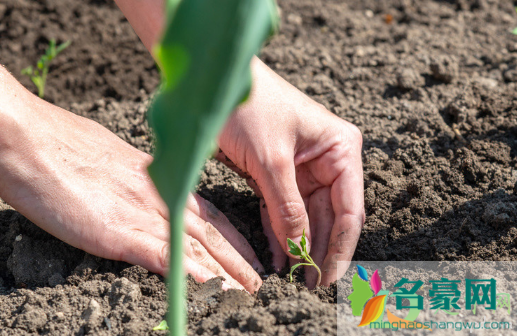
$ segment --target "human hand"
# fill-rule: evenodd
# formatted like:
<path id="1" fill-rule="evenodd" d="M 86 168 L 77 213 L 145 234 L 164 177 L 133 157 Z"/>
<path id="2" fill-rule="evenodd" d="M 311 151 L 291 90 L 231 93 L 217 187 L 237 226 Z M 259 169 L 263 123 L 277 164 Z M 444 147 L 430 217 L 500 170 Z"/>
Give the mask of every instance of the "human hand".
<path id="1" fill-rule="evenodd" d="M 0 173 L 0 197 L 41 228 L 71 245 L 97 256 L 143 266 L 153 272 L 165 275 L 168 267 L 169 235 L 168 210 L 149 177 L 146 167 L 153 161 L 151 156 L 137 150 L 97 123 L 75 115 L 39 99 L 20 86 L 4 69 L 0 67 Z M 261 272 L 263 268 L 247 241 L 214 206 L 197 195 L 190 195 L 185 211 L 184 268 L 200 282 L 216 276 L 223 276 L 226 280 L 223 284 L 224 288 L 239 288 L 254 292 L 261 286 L 261 279 L 255 270 Z"/>
<path id="2" fill-rule="evenodd" d="M 261 199 L 261 214 L 264 231 L 268 237 L 273 255 L 273 265 L 279 271 L 285 264 L 288 252 L 287 237 L 299 244 L 304 228 L 308 240 L 312 258 L 322 269 L 322 285 L 328 285 L 342 276 L 337 270 L 337 261 L 351 261 L 364 221 L 363 173 L 361 156 L 362 137 L 358 128 L 334 115 L 283 80 L 258 59 L 253 59 L 252 64 L 254 82 L 250 99 L 231 116 L 219 139 L 220 152 L 216 157 L 245 177 Z M 309 287 L 314 287 L 317 277 L 315 268 L 306 268 L 306 282 Z M 291 265 L 296 261 L 291 258 Z"/>

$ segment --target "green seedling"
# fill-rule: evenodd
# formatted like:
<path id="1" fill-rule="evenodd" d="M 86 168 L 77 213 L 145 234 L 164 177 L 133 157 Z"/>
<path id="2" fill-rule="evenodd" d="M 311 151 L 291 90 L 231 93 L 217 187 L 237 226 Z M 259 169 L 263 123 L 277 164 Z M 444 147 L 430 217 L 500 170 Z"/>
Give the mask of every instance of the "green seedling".
<path id="1" fill-rule="evenodd" d="M 51 39 L 47 48 L 44 55 L 43 54 L 37 63 L 36 68 L 30 66 L 22 70 L 21 74 L 29 76 L 38 89 L 38 94 L 40 98 L 44 97 L 46 81 L 49 70 L 50 64 L 53 59 L 66 48 L 70 45 L 71 41 L 65 42 L 56 47 L 56 43 L 55 39 Z"/>
<path id="2" fill-rule="evenodd" d="M 185 274 L 182 266 L 183 256 L 183 213 L 188 195 L 197 183 L 202 165 L 213 149 L 213 143 L 231 113 L 249 94 L 251 86 L 250 62 L 254 54 L 258 53 L 263 42 L 274 30 L 277 12 L 274 0 L 227 0 L 223 1 L 203 0 L 166 0 L 166 26 L 160 42 L 153 50 L 162 73 L 161 91 L 156 95 L 150 110 L 149 119 L 155 135 L 156 144 L 154 160 L 149 168 L 149 172 L 160 194 L 167 204 L 170 212 L 170 264 L 167 278 L 169 293 L 169 312 L 166 319 L 172 336 L 186 335 L 185 290 Z"/>
<path id="3" fill-rule="evenodd" d="M 162 320 L 159 325 L 153 328 L 152 330 L 154 331 L 169 330 L 169 328 L 166 320 Z"/>
<path id="4" fill-rule="evenodd" d="M 315 267 L 318 273 L 318 279 L 316 284 L 316 288 L 320 284 L 321 280 L 321 271 L 320 269 L 307 252 L 307 243 L 305 234 L 305 230 L 304 228 L 302 235 L 300 243 L 301 248 L 294 242 L 291 239 L 287 238 L 288 245 L 290 249 L 289 252 L 294 256 L 300 257 L 306 261 L 306 263 L 299 263 L 292 266 L 290 272 L 290 282 L 294 281 L 293 280 L 293 274 L 294 270 L 300 266 L 311 266 Z"/>

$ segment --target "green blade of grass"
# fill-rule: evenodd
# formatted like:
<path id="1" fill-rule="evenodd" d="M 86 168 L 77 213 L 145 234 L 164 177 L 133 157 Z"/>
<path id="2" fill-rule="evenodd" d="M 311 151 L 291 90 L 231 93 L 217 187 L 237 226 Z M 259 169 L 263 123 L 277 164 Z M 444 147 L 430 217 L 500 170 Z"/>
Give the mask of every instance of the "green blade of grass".
<path id="1" fill-rule="evenodd" d="M 273 0 L 226 0 L 222 1 L 204 0 L 169 0 L 167 8 L 167 27 L 156 52 L 164 80 L 162 91 L 155 99 L 150 111 L 150 121 L 156 135 L 155 160 L 148 169 L 161 195 L 168 205 L 171 216 L 170 265 L 167 279 L 169 288 L 169 313 L 167 319 L 172 336 L 186 334 L 184 304 L 184 275 L 182 264 L 183 211 L 188 193 L 196 184 L 199 172 L 204 160 L 210 153 L 212 141 L 220 131 L 231 112 L 248 95 L 251 83 L 250 60 L 270 33 L 273 27 L 275 7 Z"/>

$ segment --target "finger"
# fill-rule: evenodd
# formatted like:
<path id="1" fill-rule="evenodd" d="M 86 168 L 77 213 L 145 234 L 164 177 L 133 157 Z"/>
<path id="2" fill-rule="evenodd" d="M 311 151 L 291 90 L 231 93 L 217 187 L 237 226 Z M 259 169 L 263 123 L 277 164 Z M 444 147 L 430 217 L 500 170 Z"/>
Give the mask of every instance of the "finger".
<path id="1" fill-rule="evenodd" d="M 260 190 L 254 179 L 250 176 L 248 172 L 245 171 L 240 168 L 229 159 L 222 150 L 219 149 L 217 153 L 214 157 L 220 162 L 224 164 L 229 168 L 238 174 L 240 177 L 245 179 L 247 183 L 254 191 L 257 197 L 262 197 L 261 191 Z"/>
<path id="2" fill-rule="evenodd" d="M 159 239 L 150 234 L 147 233 L 140 230 L 130 230 L 126 234 L 122 234 L 117 237 L 118 243 L 112 245 L 113 251 L 113 259 L 120 260 L 135 265 L 139 265 L 154 273 L 160 274 L 164 277 L 167 273 L 169 264 L 169 245 L 166 240 Z"/>
<path id="3" fill-rule="evenodd" d="M 146 153 L 140 152 L 143 158 L 141 162 L 142 166 L 137 170 L 141 172 L 137 177 L 141 179 L 143 183 L 140 186 L 141 190 L 137 190 L 135 196 L 144 195 L 144 198 L 140 197 L 142 206 L 143 204 L 146 208 L 153 209 L 161 216 L 169 222 L 170 218 L 169 210 L 167 205 L 159 193 L 153 181 L 150 176 L 148 170 L 148 166 L 153 162 L 153 157 Z M 127 187 L 127 183 L 122 184 Z"/>
<path id="4" fill-rule="evenodd" d="M 321 285 L 328 286 L 333 282 L 342 277 L 346 271 L 347 266 L 343 266 L 349 264 L 353 256 L 361 230 L 362 219 L 354 215 L 343 215 L 340 219 L 336 219 L 336 223 L 333 228 L 331 234 L 331 238 L 329 242 L 329 250 L 321 268 L 322 270 L 322 280 Z"/>
<path id="5" fill-rule="evenodd" d="M 199 263 L 202 263 L 217 274 L 224 272 L 243 286 L 248 292 L 252 293 L 259 289 L 262 283 L 260 276 L 251 266 L 215 228 L 210 223 L 206 222 L 198 217 L 190 211 L 185 210 L 186 232 L 194 241 L 189 248 L 194 252 L 203 253 L 203 257 L 209 260 L 200 260 Z M 199 243 L 200 246 L 195 245 Z"/>
<path id="6" fill-rule="evenodd" d="M 238 174 L 242 178 L 246 179 L 250 178 L 250 175 L 246 172 L 241 169 L 227 157 L 225 153 L 220 149 L 219 150 L 215 156 L 215 160 L 216 159 Z"/>
<path id="7" fill-rule="evenodd" d="M 261 198 L 263 198 L 263 196 L 262 192 L 261 192 L 259 187 L 254 179 L 250 177 L 251 178 L 247 178 L 246 181 L 249 187 L 252 188 L 255 193 L 256 197 Z"/>
<path id="8" fill-rule="evenodd" d="M 238 253 L 241 256 L 252 266 L 255 271 L 259 273 L 264 272 L 264 268 L 258 259 L 253 249 L 248 242 L 229 221 L 226 216 L 211 203 L 200 196 L 196 194 L 189 194 L 187 202 L 187 209 L 200 218 L 209 223 L 217 230 Z M 217 232 L 213 232 L 210 226 L 205 226 L 205 236 L 208 242 L 214 243 L 217 238 Z"/>
<path id="9" fill-rule="evenodd" d="M 199 241 L 187 234 L 185 234 L 183 239 L 184 245 L 184 251 L 185 255 L 192 259 L 196 263 L 208 269 L 212 272 L 217 276 L 223 277 L 228 284 L 237 289 L 245 290 L 245 288 L 236 280 L 226 272 L 222 265 L 221 265 L 216 261 Z"/>
<path id="10" fill-rule="evenodd" d="M 334 225 L 331 232 L 327 255 L 323 263 L 322 285 L 327 285 L 343 276 L 346 271 L 346 267 L 338 267 L 338 262 L 345 261 L 349 262 L 352 258 L 361 232 L 364 221 L 364 209 L 363 182 L 361 162 L 359 155 L 359 159 L 351 163 L 336 180 L 331 189 L 331 197 L 335 218 Z"/>
<path id="11" fill-rule="evenodd" d="M 195 262 L 188 256 L 184 255 L 183 258 L 183 266 L 186 274 L 191 274 L 196 281 L 203 283 L 213 278 L 217 277 L 217 275 L 207 268 Z M 222 284 L 222 290 L 234 289 L 225 279 Z"/>
<path id="12" fill-rule="evenodd" d="M 261 219 L 264 233 L 268 239 L 269 244 L 269 248 L 272 254 L 272 265 L 276 272 L 280 272 L 284 268 L 286 264 L 287 257 L 275 234 L 272 229 L 267 208 L 264 199 L 260 199 L 260 207 Z"/>
<path id="13" fill-rule="evenodd" d="M 127 178 L 127 170 L 115 172 L 113 174 L 126 177 L 126 179 L 119 178 L 114 176 L 110 177 L 110 181 L 115 186 L 114 193 L 126 202 L 139 209 L 158 214 L 165 220 L 169 220 L 169 211 L 166 204 L 159 194 L 146 171 L 133 173 L 133 182 L 138 179 L 137 183 L 128 183 Z"/>
<path id="14" fill-rule="evenodd" d="M 170 237 L 170 225 L 168 221 L 164 219 L 161 215 L 154 213 L 156 214 L 149 214 L 146 218 L 141 220 L 141 222 L 134 224 L 137 224 L 139 228 L 159 239 L 163 241 L 169 241 Z"/>
<path id="15" fill-rule="evenodd" d="M 200 242 L 214 260 L 233 278 L 243 286 L 251 293 L 259 289 L 262 283 L 260 276 L 253 268 L 243 257 L 223 236 L 211 223 L 207 222 L 196 215 L 187 208 L 185 212 L 186 233 L 193 238 Z M 234 235 L 240 235 L 235 229 Z M 244 241 L 245 239 L 241 236 Z"/>
<path id="16" fill-rule="evenodd" d="M 317 265 L 321 267 L 325 258 L 332 228 L 334 224 L 335 217 L 331 201 L 331 191 L 330 187 L 325 187 L 317 190 L 311 195 L 309 203 L 309 220 L 311 224 L 311 231 L 313 234 L 313 248 L 311 254 L 312 259 Z M 305 274 L 307 287 L 311 289 L 316 285 L 318 274 L 315 268 L 307 266 Z"/>
<path id="17" fill-rule="evenodd" d="M 290 162 L 277 164 L 275 167 L 271 167 L 261 170 L 258 182 L 267 206 L 272 228 L 280 244 L 287 254 L 289 250 L 287 238 L 291 238 L 299 246 L 304 229 L 307 240 L 307 251 L 310 251 L 311 241 L 311 236 L 308 218 L 302 197 L 297 187 L 294 163 Z"/>
<path id="18" fill-rule="evenodd" d="M 129 223 L 124 227 L 129 230 L 133 230 L 136 232 L 144 232 L 149 234 L 162 241 L 168 242 L 170 238 L 170 225 L 168 221 L 163 218 L 161 214 L 154 212 L 146 213 L 141 211 L 141 209 L 129 206 L 126 206 L 126 211 L 123 218 L 112 218 L 111 220 Z M 119 199 L 113 202 L 122 203 L 127 201 L 124 199 Z"/>
<path id="19" fill-rule="evenodd" d="M 358 239 L 364 222 L 364 198 L 362 160 L 361 156 L 362 148 L 362 135 L 358 128 L 351 124 L 340 120 L 341 130 L 334 138 L 334 144 L 316 159 L 306 163 L 316 179 L 325 185 L 331 186 L 331 200 L 335 218 L 329 242 L 327 254 L 322 266 L 322 284 L 326 285 L 340 277 L 346 272 L 346 268 L 341 268 L 338 274 L 337 267 L 338 262 L 351 260 Z"/>
<path id="20" fill-rule="evenodd" d="M 296 176 L 297 182 L 300 192 L 302 196 L 311 195 L 315 192 L 314 191 L 324 186 L 323 184 L 319 182 L 312 172 L 309 165 L 305 164 L 302 164 L 296 167 Z"/>
<path id="21" fill-rule="evenodd" d="M 290 268 L 295 265 L 295 264 L 300 263 L 300 259 L 289 257 L 289 266 Z M 303 197 L 304 205 L 307 212 L 309 215 L 309 203 L 310 197 Z M 314 230 L 312 224 L 311 226 L 311 232 L 313 239 L 314 237 Z"/>

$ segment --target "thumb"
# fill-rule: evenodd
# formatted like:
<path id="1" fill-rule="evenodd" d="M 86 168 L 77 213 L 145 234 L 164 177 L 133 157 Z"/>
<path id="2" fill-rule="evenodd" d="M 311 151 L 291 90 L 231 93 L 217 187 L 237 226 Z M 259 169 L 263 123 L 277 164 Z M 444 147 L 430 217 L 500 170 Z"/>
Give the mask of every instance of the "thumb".
<path id="1" fill-rule="evenodd" d="M 284 164 L 276 165 L 272 168 L 267 168 L 263 169 L 257 182 L 262 193 L 267 207 L 272 229 L 285 252 L 288 253 L 289 249 L 287 242 L 287 238 L 289 238 L 299 245 L 301 240 L 304 229 L 307 240 L 307 251 L 310 252 L 310 248 L 311 236 L 308 217 L 304 202 L 297 185 L 294 162 Z"/>

